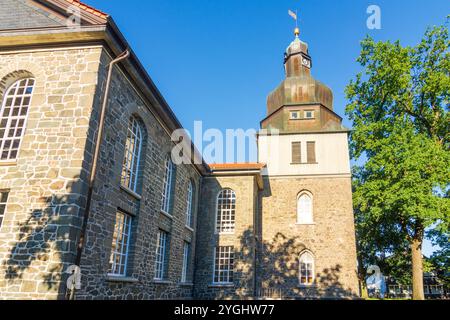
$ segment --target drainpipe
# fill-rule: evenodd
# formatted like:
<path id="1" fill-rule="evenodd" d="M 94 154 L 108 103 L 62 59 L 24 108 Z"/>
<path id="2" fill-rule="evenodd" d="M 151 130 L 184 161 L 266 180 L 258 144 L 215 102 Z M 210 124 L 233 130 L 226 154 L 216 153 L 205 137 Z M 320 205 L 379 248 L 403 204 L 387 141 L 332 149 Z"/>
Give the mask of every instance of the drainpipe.
<path id="1" fill-rule="evenodd" d="M 113 67 L 121 61 L 126 59 L 131 55 L 128 49 L 117 57 L 117 58 L 110 62 L 109 67 L 106 84 L 101 111 L 98 131 L 95 148 L 92 166 L 89 181 L 89 186 L 86 205 L 80 237 L 78 243 L 76 260 L 75 261 L 75 266 L 80 267 L 81 263 L 81 259 L 86 239 L 86 233 L 90 212 L 93 192 L 100 150 L 101 143 L 103 139 L 105 117 L 112 75 Z M 74 301 L 76 288 L 72 288 L 69 299 Z"/>

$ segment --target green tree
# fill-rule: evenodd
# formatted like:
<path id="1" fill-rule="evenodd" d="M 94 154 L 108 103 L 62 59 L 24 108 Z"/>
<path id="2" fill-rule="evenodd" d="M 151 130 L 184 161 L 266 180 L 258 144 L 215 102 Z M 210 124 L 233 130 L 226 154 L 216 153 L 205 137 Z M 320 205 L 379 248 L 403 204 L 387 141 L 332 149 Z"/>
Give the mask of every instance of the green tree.
<path id="1" fill-rule="evenodd" d="M 382 252 L 401 253 L 407 244 L 411 254 L 413 293 L 414 299 L 424 299 L 422 246 L 426 230 L 432 226 L 442 231 L 448 231 L 450 219 L 448 198 L 444 196 L 448 189 L 450 173 L 449 137 L 450 57 L 449 28 L 445 25 L 428 29 L 423 39 L 416 47 L 402 47 L 400 42 L 376 42 L 369 37 L 362 41 L 362 50 L 358 61 L 364 69 L 347 87 L 346 92 L 349 103 L 345 111 L 355 126 L 351 136 L 351 147 L 352 159 L 366 162 L 354 170 L 354 192 L 358 245 L 360 250 L 373 257 Z"/>

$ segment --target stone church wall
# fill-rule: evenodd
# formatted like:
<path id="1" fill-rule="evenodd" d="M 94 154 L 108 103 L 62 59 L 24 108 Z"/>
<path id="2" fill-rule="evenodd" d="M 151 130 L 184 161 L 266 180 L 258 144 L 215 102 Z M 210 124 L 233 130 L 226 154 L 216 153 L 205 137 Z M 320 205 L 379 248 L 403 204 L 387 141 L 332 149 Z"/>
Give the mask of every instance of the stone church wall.
<path id="1" fill-rule="evenodd" d="M 358 285 L 356 265 L 357 260 L 353 210 L 352 205 L 351 178 L 322 178 L 318 177 L 310 178 L 279 178 L 265 178 L 265 191 L 260 195 L 261 211 L 260 239 L 262 240 L 258 249 L 258 285 L 262 292 L 271 289 L 287 298 L 344 298 L 358 295 Z M 307 287 L 299 287 L 299 257 L 306 249 L 313 254 L 315 262 L 315 281 L 313 286 Z M 313 197 L 313 207 L 314 223 L 309 225 L 297 225 L 297 198 L 302 191 L 309 191 Z"/>
<path id="2" fill-rule="evenodd" d="M 186 227 L 187 191 L 189 182 L 193 181 L 195 185 L 193 218 L 195 226 L 197 222 L 195 215 L 200 185 L 200 176 L 192 165 L 178 165 L 175 171 L 176 178 L 173 196 L 173 208 L 171 217 L 161 212 L 165 160 L 172 150 L 173 144 L 170 137 L 131 84 L 116 68 L 111 83 L 109 109 L 106 119 L 104 140 L 101 149 L 97 181 L 93 201 L 87 236 L 87 246 L 82 259 L 82 271 L 83 275 L 82 290 L 77 293 L 77 299 L 163 299 L 188 298 L 192 296 L 195 249 L 195 231 Z M 146 138 L 144 142 L 141 189 L 139 197 L 121 187 L 120 181 L 129 119 L 132 115 L 141 120 L 146 130 Z M 116 212 L 119 208 L 129 214 L 133 215 L 132 232 L 127 277 L 122 279 L 108 277 L 110 256 Z M 167 278 L 162 281 L 155 281 L 155 262 L 157 234 L 160 229 L 169 233 L 168 265 Z M 181 284 L 184 240 L 191 243 L 191 257 L 189 262 L 188 283 Z M 101 58 L 100 80 L 104 81 L 106 74 L 105 66 L 109 63 L 110 59 L 104 51 Z M 103 91 L 96 94 L 102 96 Z"/>
<path id="3" fill-rule="evenodd" d="M 239 298 L 243 299 L 254 296 L 254 251 L 255 247 L 254 228 L 254 218 L 257 207 L 257 187 L 254 176 L 244 176 L 230 177 L 209 177 L 203 179 L 201 192 L 202 196 L 198 216 L 201 226 L 198 234 L 194 297 L 201 299 L 224 299 Z M 236 209 L 235 232 L 231 234 L 216 234 L 217 197 L 220 191 L 228 187 L 236 192 Z M 213 284 L 213 276 L 215 253 L 215 246 L 233 246 L 235 254 L 234 283 L 230 285 L 221 285 Z"/>
<path id="4" fill-rule="evenodd" d="M 101 52 L 101 48 L 75 48 L 71 49 L 53 49 L 14 53 L 0 52 L 0 101 L 8 86 L 20 78 L 31 77 L 35 78 L 35 87 L 29 111 L 24 135 L 17 160 L 9 163 L 0 162 L 0 190 L 10 191 L 5 217 L 0 232 L 0 299 L 60 299 L 64 293 L 62 273 L 73 259 L 76 248 L 76 237 L 81 221 L 82 207 L 84 207 L 87 176 L 86 166 L 90 156 L 87 150 L 90 116 L 96 88 L 98 68 Z"/>

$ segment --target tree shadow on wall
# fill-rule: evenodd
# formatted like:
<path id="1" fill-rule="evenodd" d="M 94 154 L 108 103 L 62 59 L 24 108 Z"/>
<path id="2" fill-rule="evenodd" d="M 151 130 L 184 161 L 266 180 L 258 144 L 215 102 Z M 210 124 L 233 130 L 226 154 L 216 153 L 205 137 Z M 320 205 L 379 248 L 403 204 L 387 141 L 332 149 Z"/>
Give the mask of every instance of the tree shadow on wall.
<path id="1" fill-rule="evenodd" d="M 301 253 L 309 249 L 304 245 L 299 237 L 290 238 L 281 233 L 277 233 L 270 242 L 260 241 L 256 244 L 257 266 L 257 278 L 254 290 L 253 297 L 260 299 L 349 299 L 358 297 L 350 288 L 346 288 L 342 282 L 343 273 L 342 266 L 337 264 L 321 270 L 315 270 L 315 280 L 313 286 L 300 286 L 299 279 L 299 258 Z M 248 239 L 253 238 L 253 232 L 247 229 L 240 238 L 240 242 L 241 246 L 239 255 L 251 252 Z M 243 291 L 236 290 L 235 295 L 243 299 Z M 242 270 L 239 266 L 235 266 L 238 277 Z M 248 264 L 245 268 L 249 268 Z"/>
<path id="2" fill-rule="evenodd" d="M 68 266 L 72 264 L 76 253 L 76 241 L 77 237 L 76 230 L 73 226 L 80 225 L 80 205 L 81 197 L 77 194 L 73 193 L 80 183 L 78 179 L 67 186 L 68 194 L 40 198 L 39 204 L 33 204 L 38 209 L 32 209 L 23 222 L 13 222 L 12 230 L 16 230 L 17 238 L 5 260 L 2 264 L 5 280 L 8 286 L 21 286 L 16 290 L 24 294 L 38 293 L 43 294 L 56 294 L 58 298 L 63 298 L 66 293 L 65 283 L 66 277 L 64 273 Z"/>

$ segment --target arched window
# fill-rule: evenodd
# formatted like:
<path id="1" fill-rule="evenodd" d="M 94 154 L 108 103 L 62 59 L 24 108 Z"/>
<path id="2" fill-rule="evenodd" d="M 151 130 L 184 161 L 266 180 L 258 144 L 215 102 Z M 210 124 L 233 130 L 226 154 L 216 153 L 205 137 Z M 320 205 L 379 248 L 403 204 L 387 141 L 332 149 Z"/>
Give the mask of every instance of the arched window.
<path id="1" fill-rule="evenodd" d="M 235 230 L 235 221 L 236 199 L 236 195 L 234 191 L 230 189 L 223 189 L 219 194 L 217 200 L 217 209 L 216 232 L 219 233 L 233 233 Z"/>
<path id="2" fill-rule="evenodd" d="M 121 181 L 122 185 L 126 187 L 134 192 L 137 192 L 138 186 L 139 174 L 143 141 L 144 136 L 143 129 L 141 124 L 136 117 L 132 116 L 129 121 L 127 133 L 127 138 L 125 148 L 125 153 L 123 166 L 122 173 L 122 177 Z"/>
<path id="3" fill-rule="evenodd" d="M 299 277 L 300 285 L 313 285 L 315 279 L 314 272 L 315 267 L 314 264 L 314 259 L 313 255 L 308 251 L 306 251 L 300 255 L 299 260 Z"/>
<path id="4" fill-rule="evenodd" d="M 302 192 L 299 197 L 298 199 L 297 210 L 297 219 L 299 224 L 312 224 L 313 222 L 313 199 L 312 195 L 308 192 Z"/>
<path id="5" fill-rule="evenodd" d="M 162 203 L 162 208 L 161 206 L 162 211 L 170 215 L 172 196 L 172 187 L 174 175 L 174 165 L 169 155 L 165 162 L 165 175 L 163 184 Z"/>
<path id="6" fill-rule="evenodd" d="M 191 227 L 192 227 L 193 219 L 194 193 L 194 186 L 192 181 L 189 181 L 187 193 L 187 197 L 186 202 L 187 200 L 186 206 L 187 204 L 186 211 L 186 226 Z"/>
<path id="7" fill-rule="evenodd" d="M 31 101 L 35 80 L 32 78 L 26 78 L 17 81 L 6 90 L 0 111 L 0 161 L 6 161 L 15 160 L 17 157 L 21 142 L 25 129 L 25 124 Z"/>

